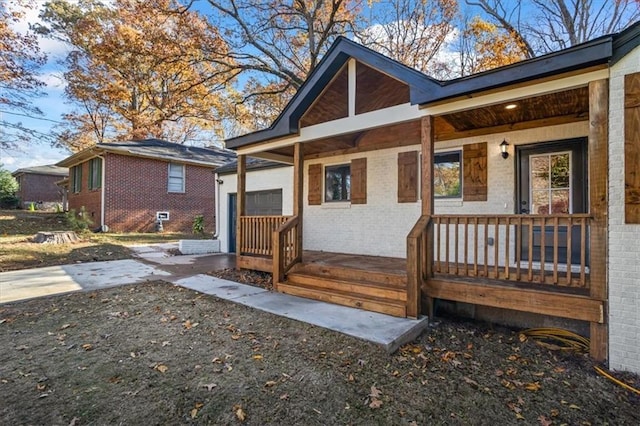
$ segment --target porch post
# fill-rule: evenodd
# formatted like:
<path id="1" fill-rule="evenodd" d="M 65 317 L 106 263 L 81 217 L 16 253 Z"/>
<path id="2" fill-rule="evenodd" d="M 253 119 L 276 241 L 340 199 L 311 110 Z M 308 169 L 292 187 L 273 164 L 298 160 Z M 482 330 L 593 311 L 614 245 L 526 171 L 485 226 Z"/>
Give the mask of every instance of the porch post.
<path id="1" fill-rule="evenodd" d="M 242 252 L 242 246 L 243 236 L 242 232 L 241 219 L 245 214 L 245 206 L 246 172 L 246 155 L 237 155 L 237 189 L 236 200 L 237 204 L 236 209 L 236 268 L 239 269 L 240 259 Z"/>
<path id="2" fill-rule="evenodd" d="M 299 257 L 302 261 L 303 251 L 303 171 L 304 155 L 302 143 L 298 142 L 294 144 L 294 157 L 293 198 L 293 215 L 298 217 L 298 223 L 296 239 L 297 239 L 296 243 L 299 251 Z"/>
<path id="3" fill-rule="evenodd" d="M 434 212 L 433 184 L 434 164 L 434 151 L 435 133 L 433 116 L 427 116 L 422 118 L 421 127 L 421 150 L 422 154 L 421 175 L 421 215 L 433 216 Z M 424 279 L 429 280 L 432 274 L 433 256 L 433 234 L 432 229 L 433 225 L 429 223 L 427 232 L 421 250 L 422 258 L 417 261 L 424 262 L 422 270 L 425 277 L 418 277 L 420 285 L 418 297 L 418 306 L 421 306 L 422 284 Z M 434 317 L 434 300 L 428 293 L 426 296 L 426 308 L 429 321 Z"/>
<path id="4" fill-rule="evenodd" d="M 588 137 L 589 177 L 589 193 L 591 221 L 589 240 L 590 248 L 590 297 L 603 302 L 605 307 L 603 323 L 590 322 L 590 355 L 598 361 L 606 359 L 608 354 L 608 329 L 606 313 L 608 295 L 606 266 L 608 252 L 607 231 L 608 187 L 608 137 L 609 85 L 608 79 L 589 82 L 589 133 Z"/>

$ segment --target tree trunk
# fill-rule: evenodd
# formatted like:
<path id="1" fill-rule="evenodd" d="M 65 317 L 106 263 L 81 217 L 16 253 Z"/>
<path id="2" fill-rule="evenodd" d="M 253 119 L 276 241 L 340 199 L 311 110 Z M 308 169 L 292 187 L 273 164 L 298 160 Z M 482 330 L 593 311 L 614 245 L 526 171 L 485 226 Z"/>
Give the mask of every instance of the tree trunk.
<path id="1" fill-rule="evenodd" d="M 34 243 L 56 244 L 75 243 L 80 241 L 76 233 L 72 231 L 66 231 L 44 232 L 41 231 L 37 233 L 33 240 Z"/>

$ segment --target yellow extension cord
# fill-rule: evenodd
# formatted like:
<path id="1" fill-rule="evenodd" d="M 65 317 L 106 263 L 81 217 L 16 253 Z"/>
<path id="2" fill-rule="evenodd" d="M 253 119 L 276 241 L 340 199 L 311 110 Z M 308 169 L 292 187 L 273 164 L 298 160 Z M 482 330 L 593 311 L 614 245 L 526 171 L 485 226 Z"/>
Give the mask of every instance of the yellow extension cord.
<path id="1" fill-rule="evenodd" d="M 520 333 L 534 340 L 541 345 L 551 349 L 568 350 L 572 350 L 585 353 L 589 351 L 589 339 L 572 332 L 566 330 L 554 328 L 537 328 L 526 330 Z M 637 389 L 617 379 L 608 372 L 598 366 L 594 366 L 596 372 L 606 378 L 625 389 L 634 393 L 640 396 L 640 390 Z M 546 341 L 556 341 L 559 345 L 548 344 Z"/>

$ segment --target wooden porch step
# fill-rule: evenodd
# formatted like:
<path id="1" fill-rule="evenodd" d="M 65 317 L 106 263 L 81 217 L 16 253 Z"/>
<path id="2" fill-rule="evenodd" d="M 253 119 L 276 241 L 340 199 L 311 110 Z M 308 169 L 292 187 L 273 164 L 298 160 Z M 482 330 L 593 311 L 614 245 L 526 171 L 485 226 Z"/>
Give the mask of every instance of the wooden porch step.
<path id="1" fill-rule="evenodd" d="M 407 299 L 406 289 L 394 286 L 372 282 L 368 280 L 341 279 L 331 278 L 303 273 L 289 273 L 287 276 L 287 283 L 303 287 L 312 287 L 328 291 L 342 292 L 367 297 L 372 297 L 405 303 Z"/>
<path id="2" fill-rule="evenodd" d="M 278 291 L 288 294 L 331 303 L 352 307 L 399 317 L 406 317 L 406 307 L 404 302 L 395 300 L 371 296 L 339 290 L 313 286 L 314 285 L 299 285 L 289 281 L 278 284 Z"/>
<path id="3" fill-rule="evenodd" d="M 336 265 L 328 265 L 321 263 L 310 262 L 306 263 L 300 263 L 294 266 L 288 274 L 298 274 L 311 275 L 336 280 L 374 283 L 381 284 L 387 287 L 391 287 L 406 290 L 407 280 L 406 272 L 402 273 L 394 273 L 345 267 Z"/>

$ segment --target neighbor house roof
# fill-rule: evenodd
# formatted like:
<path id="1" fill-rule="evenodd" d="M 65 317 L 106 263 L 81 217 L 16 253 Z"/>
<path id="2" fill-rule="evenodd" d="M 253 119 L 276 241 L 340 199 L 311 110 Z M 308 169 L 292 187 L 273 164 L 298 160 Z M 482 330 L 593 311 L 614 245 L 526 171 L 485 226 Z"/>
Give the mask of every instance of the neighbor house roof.
<path id="1" fill-rule="evenodd" d="M 55 165 L 43 165 L 41 166 L 37 166 L 22 168 L 18 169 L 11 174 L 15 176 L 28 173 L 33 174 L 38 174 L 60 176 L 68 176 L 68 169 L 65 167 L 59 167 Z"/>
<path id="2" fill-rule="evenodd" d="M 218 148 L 203 148 L 174 143 L 158 139 L 147 139 L 143 140 L 136 140 L 108 143 L 101 143 L 74 154 L 57 163 L 58 166 L 69 167 L 99 155 L 106 153 L 110 153 L 162 160 L 194 164 L 215 167 L 222 165 L 235 158 L 236 154 L 229 150 Z"/>
<path id="3" fill-rule="evenodd" d="M 256 170 L 273 168 L 286 167 L 291 167 L 290 164 L 281 163 L 254 157 L 247 157 L 246 164 L 246 170 Z M 232 174 L 237 172 L 237 160 L 235 160 L 215 169 L 215 172 L 221 175 L 224 174 Z"/>
<path id="4" fill-rule="evenodd" d="M 454 97 L 469 96 L 475 93 L 490 90 L 595 66 L 614 63 L 640 44 L 640 21 L 620 33 L 601 37 L 564 50 L 473 75 L 448 81 L 439 81 L 343 37 L 339 37 L 272 125 L 266 129 L 226 140 L 227 148 L 235 149 L 244 146 L 299 133 L 299 120 L 346 62 L 352 58 L 406 83 L 409 87 L 410 101 L 412 105 L 423 105 L 446 100 Z"/>

